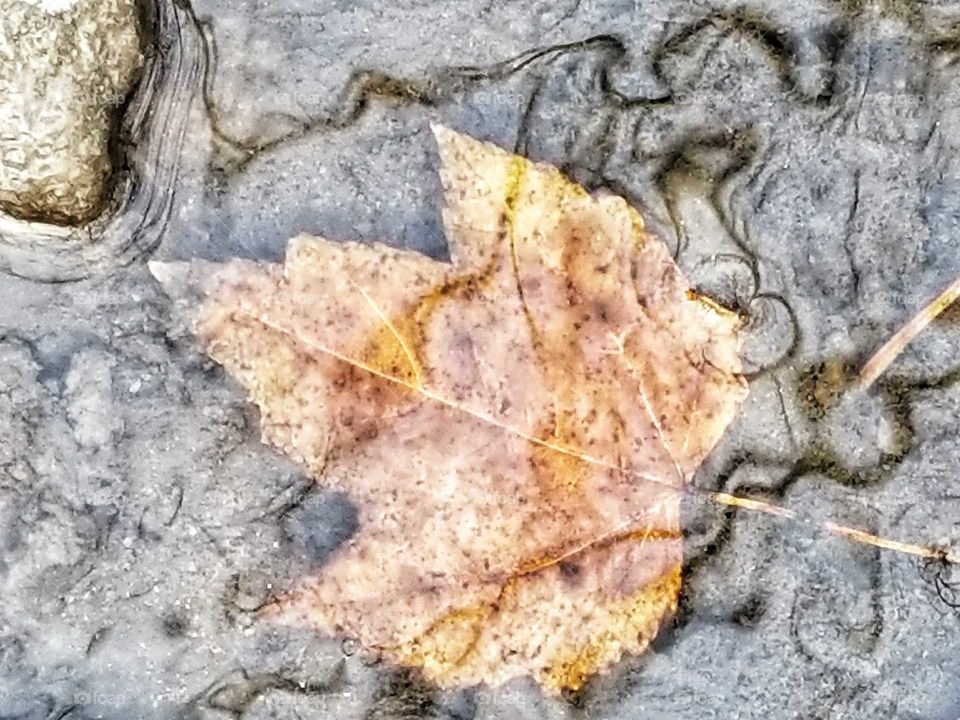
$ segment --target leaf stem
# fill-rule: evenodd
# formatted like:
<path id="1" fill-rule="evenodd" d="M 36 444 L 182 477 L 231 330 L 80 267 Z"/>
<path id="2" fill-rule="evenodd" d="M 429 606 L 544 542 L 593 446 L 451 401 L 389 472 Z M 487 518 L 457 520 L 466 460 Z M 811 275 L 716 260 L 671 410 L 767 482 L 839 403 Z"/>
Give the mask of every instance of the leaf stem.
<path id="1" fill-rule="evenodd" d="M 776 516 L 811 528 L 828 532 L 851 541 L 899 553 L 940 560 L 955 564 L 960 563 L 960 553 L 884 538 L 861 529 L 842 525 L 831 521 L 819 523 L 804 519 L 793 510 L 765 501 L 710 490 L 666 480 L 660 477 L 628 469 L 600 458 L 583 453 L 575 449 L 533 436 L 481 412 L 465 407 L 434 392 L 422 384 L 416 385 L 391 375 L 324 345 L 297 335 L 270 319 L 241 311 L 237 313 L 312 350 L 321 352 L 389 382 L 402 386 L 432 401 L 472 417 L 525 441 L 595 466 L 614 471 L 637 481 L 651 483 L 685 495 L 702 497 L 720 504 Z M 618 526 L 576 550 L 580 552 L 590 545 L 607 537 L 622 527 Z M 960 287 L 960 280 L 955 284 Z"/>

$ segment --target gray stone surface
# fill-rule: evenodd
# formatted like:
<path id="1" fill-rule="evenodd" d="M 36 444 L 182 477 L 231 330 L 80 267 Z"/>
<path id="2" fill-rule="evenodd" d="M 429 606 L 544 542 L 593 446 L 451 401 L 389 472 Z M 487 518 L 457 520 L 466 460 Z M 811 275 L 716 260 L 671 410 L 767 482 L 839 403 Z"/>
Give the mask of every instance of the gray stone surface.
<path id="1" fill-rule="evenodd" d="M 136 0 L 3 0 L 0 4 L 0 210 L 21 219 L 73 225 L 96 217 L 107 199 L 112 165 L 110 137 L 119 113 L 142 66 L 140 17 Z"/>
<path id="2" fill-rule="evenodd" d="M 609 0 L 557 2 L 241 3 L 194 0 L 191 31 L 207 37 L 205 102 L 172 104 L 169 111 L 190 117 L 174 213 L 164 224 L 157 259 L 279 258 L 287 238 L 304 229 L 336 238 L 385 241 L 444 257 L 435 156 L 427 124 L 436 120 L 557 165 L 588 186 L 622 193 L 647 214 L 699 288 L 744 314 L 752 393 L 740 417 L 697 477 L 697 485 L 774 499 L 816 523 L 831 519 L 904 540 L 957 546 L 960 517 L 960 326 L 955 312 L 930 327 L 865 397 L 846 392 L 853 370 L 920 306 L 959 273 L 959 4 L 948 2 L 638 3 Z M 960 713 L 960 620 L 951 586 L 960 573 L 815 533 L 808 527 L 690 499 L 684 508 L 687 556 L 682 610 L 649 654 L 623 662 L 574 698 L 546 699 L 529 682 L 445 694 L 373 661 L 348 643 L 268 623 L 255 612 L 273 592 L 318 567 L 357 521 L 347 499 L 323 495 L 293 466 L 260 444 L 256 416 L 232 381 L 199 354 L 145 267 L 139 263 L 65 285 L 0 275 L 0 704 L 0 715 L 21 718 L 308 718 L 774 718 L 952 720 Z"/>

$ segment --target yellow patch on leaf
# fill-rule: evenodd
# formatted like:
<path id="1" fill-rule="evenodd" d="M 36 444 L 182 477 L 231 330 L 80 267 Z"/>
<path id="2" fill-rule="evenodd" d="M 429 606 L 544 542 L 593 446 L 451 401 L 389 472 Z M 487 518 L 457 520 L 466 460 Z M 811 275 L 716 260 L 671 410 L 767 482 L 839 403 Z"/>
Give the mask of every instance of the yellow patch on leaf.
<path id="1" fill-rule="evenodd" d="M 443 128 L 436 128 L 445 194 L 444 218 L 452 264 L 393 248 L 300 236 L 290 242 L 283 266 L 239 261 L 215 267 L 160 265 L 153 270 L 176 297 L 197 284 L 203 297 L 193 325 L 207 352 L 244 385 L 261 410 L 264 439 L 303 463 L 322 485 L 347 493 L 359 510 L 359 530 L 320 571 L 278 602 L 276 612 L 352 638 L 402 664 L 416 666 L 442 686 L 498 683 L 529 674 L 550 690 L 575 689 L 627 653 L 641 653 L 676 605 L 681 573 L 680 490 L 733 419 L 747 391 L 739 370 L 737 318 L 694 294 L 662 243 L 645 232 L 641 216 L 618 196 L 592 196 L 558 172 Z"/>

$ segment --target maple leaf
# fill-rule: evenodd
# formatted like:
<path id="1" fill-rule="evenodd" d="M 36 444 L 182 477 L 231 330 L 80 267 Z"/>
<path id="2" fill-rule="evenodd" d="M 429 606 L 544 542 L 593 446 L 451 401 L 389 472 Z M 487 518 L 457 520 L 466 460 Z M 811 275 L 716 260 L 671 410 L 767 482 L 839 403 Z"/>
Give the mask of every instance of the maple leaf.
<path id="1" fill-rule="evenodd" d="M 203 297 L 193 325 L 207 352 L 243 384 L 260 409 L 264 440 L 297 460 L 324 486 L 345 492 L 358 507 L 359 530 L 318 573 L 278 602 L 278 612 L 347 636 L 403 665 L 417 666 L 440 686 L 498 683 L 529 674 L 551 691 L 580 688 L 591 674 L 645 647 L 676 605 L 681 579 L 680 491 L 738 411 L 747 389 L 740 372 L 736 317 L 693 293 L 662 242 L 646 232 L 640 215 L 619 196 L 591 195 L 556 171 L 443 128 L 436 128 L 445 197 L 444 218 L 452 264 L 393 248 L 301 236 L 290 241 L 284 265 L 240 261 L 218 266 L 153 265 L 154 273 L 180 297 L 186 285 L 199 284 Z"/>

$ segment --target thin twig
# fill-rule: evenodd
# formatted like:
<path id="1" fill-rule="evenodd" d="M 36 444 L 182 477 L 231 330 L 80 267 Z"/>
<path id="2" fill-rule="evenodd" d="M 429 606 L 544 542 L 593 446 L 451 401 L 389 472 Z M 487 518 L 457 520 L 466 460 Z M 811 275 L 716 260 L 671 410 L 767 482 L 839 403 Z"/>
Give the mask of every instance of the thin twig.
<path id="1" fill-rule="evenodd" d="M 864 390 L 868 389 L 910 342 L 938 316 L 960 297 L 960 276 L 926 306 L 883 345 L 862 369 L 860 373 L 860 387 Z"/>

